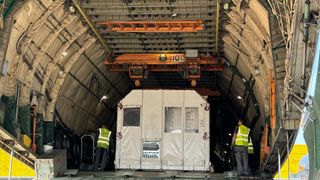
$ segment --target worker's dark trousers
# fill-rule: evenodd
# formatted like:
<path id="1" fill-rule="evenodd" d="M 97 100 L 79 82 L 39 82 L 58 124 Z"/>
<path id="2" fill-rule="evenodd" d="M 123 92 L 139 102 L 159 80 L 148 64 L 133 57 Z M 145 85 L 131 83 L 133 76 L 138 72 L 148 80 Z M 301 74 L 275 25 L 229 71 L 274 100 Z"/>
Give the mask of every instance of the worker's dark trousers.
<path id="1" fill-rule="evenodd" d="M 100 165 L 100 170 L 103 170 L 104 170 L 105 166 L 106 167 L 109 154 L 108 149 L 106 148 L 102 148 L 98 147 L 96 151 L 95 167 L 94 168 L 95 170 L 99 170 L 98 168 L 99 168 Z M 101 160 L 102 158 L 102 162 Z"/>
<path id="2" fill-rule="evenodd" d="M 238 175 L 247 175 L 249 174 L 248 157 L 248 148 L 244 146 L 234 146 L 234 151 L 237 164 L 237 171 Z"/>

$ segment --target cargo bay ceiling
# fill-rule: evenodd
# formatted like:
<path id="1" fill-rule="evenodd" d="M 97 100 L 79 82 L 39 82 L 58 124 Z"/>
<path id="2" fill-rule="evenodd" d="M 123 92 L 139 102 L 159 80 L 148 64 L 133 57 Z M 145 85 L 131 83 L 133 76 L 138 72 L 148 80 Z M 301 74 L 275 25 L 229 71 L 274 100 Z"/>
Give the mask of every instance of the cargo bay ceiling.
<path id="1" fill-rule="evenodd" d="M 227 97 L 235 108 L 245 108 L 247 103 L 248 109 L 246 115 L 247 125 L 264 116 L 269 110 L 269 70 L 273 69 L 269 23 L 269 14 L 265 7 L 257 0 L 246 1 L 242 0 L 105 0 L 83 0 L 79 1 L 47 0 L 29 0 L 23 2 L 20 8 L 13 11 L 11 34 L 5 60 L 3 64 L 5 71 L 2 76 L 1 91 L 4 96 L 12 97 L 16 95 L 17 84 L 21 84 L 20 91 L 19 106 L 30 104 L 31 98 L 31 92 L 35 91 L 38 95 L 38 112 L 43 113 L 45 121 L 53 121 L 54 111 L 58 112 L 65 124 L 77 133 L 85 133 L 88 129 L 93 130 L 102 123 L 107 122 L 111 126 L 116 114 L 117 102 L 135 87 L 132 80 L 124 73 L 107 71 L 103 61 L 111 54 L 119 55 L 126 53 L 184 53 L 188 49 L 197 49 L 200 54 L 209 54 L 214 55 L 226 66 L 222 72 L 203 72 L 197 86 L 219 91 L 223 96 Z M 108 27 L 98 24 L 102 22 L 121 21 L 158 21 L 161 20 L 203 20 L 203 30 L 197 32 L 145 33 L 137 33 L 109 32 Z M 177 73 L 155 73 L 149 75 L 149 78 L 141 82 L 142 88 L 157 88 L 161 87 L 190 88 L 190 83 Z M 100 101 L 102 95 L 107 95 L 107 99 Z"/>

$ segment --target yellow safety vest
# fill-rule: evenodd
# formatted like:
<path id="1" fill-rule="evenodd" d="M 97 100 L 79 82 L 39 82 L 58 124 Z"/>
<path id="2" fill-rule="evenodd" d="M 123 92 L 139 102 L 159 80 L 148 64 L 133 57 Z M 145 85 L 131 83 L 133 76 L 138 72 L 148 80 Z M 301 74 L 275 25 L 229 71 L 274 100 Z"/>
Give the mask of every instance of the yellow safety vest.
<path id="1" fill-rule="evenodd" d="M 109 144 L 110 134 L 111 136 L 111 131 L 110 131 L 106 128 L 99 128 L 99 135 L 97 143 L 97 147 L 104 148 L 108 148 Z"/>
<path id="2" fill-rule="evenodd" d="M 243 125 L 242 125 L 240 126 L 239 126 L 235 141 L 235 145 L 238 146 L 243 146 L 248 147 L 248 137 L 250 130 L 250 129 Z"/>
<path id="3" fill-rule="evenodd" d="M 250 154 L 254 154 L 253 144 L 251 139 L 249 136 L 248 149 L 248 153 Z"/>

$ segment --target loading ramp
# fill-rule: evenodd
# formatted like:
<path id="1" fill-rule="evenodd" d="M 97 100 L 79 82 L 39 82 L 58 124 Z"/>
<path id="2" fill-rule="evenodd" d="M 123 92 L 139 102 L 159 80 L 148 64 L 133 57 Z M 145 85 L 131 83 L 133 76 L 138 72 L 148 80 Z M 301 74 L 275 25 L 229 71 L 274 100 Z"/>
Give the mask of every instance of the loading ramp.
<path id="1" fill-rule="evenodd" d="M 29 151 L 29 149 L 22 144 L 14 137 L 9 133 L 1 127 L 0 128 L 0 168 L 0 178 L 5 177 L 11 177 L 28 178 L 33 178 L 35 175 L 34 166 L 34 162 L 37 157 L 36 156 L 36 155 Z"/>

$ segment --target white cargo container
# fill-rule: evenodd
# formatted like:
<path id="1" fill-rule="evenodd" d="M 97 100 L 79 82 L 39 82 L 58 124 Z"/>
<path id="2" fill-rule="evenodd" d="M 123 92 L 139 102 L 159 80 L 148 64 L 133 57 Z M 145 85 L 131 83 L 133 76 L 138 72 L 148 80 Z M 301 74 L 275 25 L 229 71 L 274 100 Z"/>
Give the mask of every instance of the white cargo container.
<path id="1" fill-rule="evenodd" d="M 196 91 L 190 90 L 132 90 L 125 98 L 120 101 L 118 109 L 116 152 L 115 165 L 117 169 L 151 169 L 174 170 L 185 170 L 208 171 L 210 166 L 209 155 L 209 104 Z"/>

